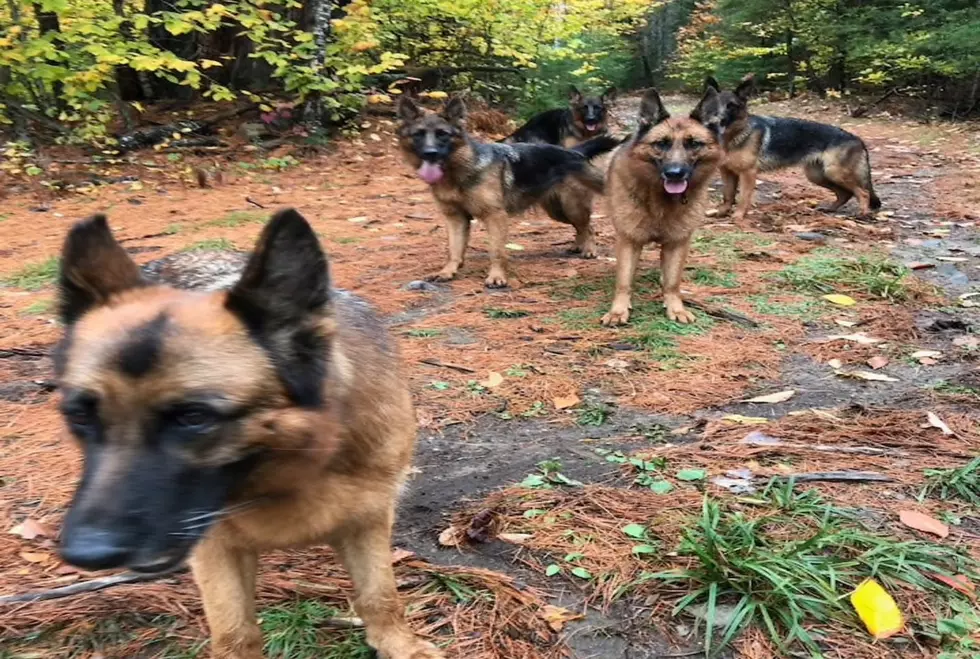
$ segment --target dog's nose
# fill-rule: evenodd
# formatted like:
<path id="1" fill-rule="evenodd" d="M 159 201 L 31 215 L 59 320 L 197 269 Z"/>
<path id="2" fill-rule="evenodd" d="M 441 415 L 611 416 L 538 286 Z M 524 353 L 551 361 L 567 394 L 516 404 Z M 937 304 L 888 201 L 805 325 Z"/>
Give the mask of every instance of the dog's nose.
<path id="1" fill-rule="evenodd" d="M 437 149 L 424 149 L 421 155 L 422 159 L 429 162 L 437 162 L 440 158 L 440 151 Z"/>
<path id="2" fill-rule="evenodd" d="M 86 569 L 95 570 L 114 568 L 124 565 L 130 552 L 125 543 L 122 535 L 108 530 L 84 526 L 67 531 L 61 542 L 60 553 L 63 559 L 69 564 Z"/>
<path id="3" fill-rule="evenodd" d="M 662 175 L 664 179 L 674 181 L 685 180 L 688 176 L 688 168 L 680 165 L 668 165 L 662 169 Z"/>

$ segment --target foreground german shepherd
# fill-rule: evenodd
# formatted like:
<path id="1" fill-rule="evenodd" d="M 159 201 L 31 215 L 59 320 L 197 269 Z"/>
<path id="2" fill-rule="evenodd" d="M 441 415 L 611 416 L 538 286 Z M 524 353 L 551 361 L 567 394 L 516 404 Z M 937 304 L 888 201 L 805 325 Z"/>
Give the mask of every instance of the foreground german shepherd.
<path id="1" fill-rule="evenodd" d="M 397 494 L 407 475 L 415 441 L 415 418 L 408 388 L 399 376 L 396 350 L 366 302 L 330 287 L 326 258 L 310 225 L 293 209 L 278 213 L 266 227 L 238 283 L 229 292 L 197 293 L 144 283 L 137 267 L 114 239 L 103 215 L 75 225 L 65 241 L 60 279 L 60 316 L 67 328 L 55 365 L 63 396 L 61 411 L 84 454 L 84 473 L 62 530 L 61 553 L 67 562 L 88 569 L 124 567 L 149 572 L 168 570 L 189 554 L 211 631 L 214 656 L 220 659 L 261 659 L 263 646 L 254 603 L 258 554 L 262 551 L 326 541 L 334 547 L 351 575 L 356 590 L 355 609 L 365 623 L 368 643 L 387 659 L 439 659 L 444 654 L 415 636 L 405 622 L 391 567 L 390 537 Z"/>
<path id="2" fill-rule="evenodd" d="M 633 283 L 643 247 L 650 242 L 660 243 L 663 296 L 668 318 L 683 323 L 694 322 L 694 316 L 684 307 L 680 293 L 680 284 L 693 233 L 702 221 L 708 185 L 723 157 L 723 152 L 714 133 L 706 127 L 705 110 L 718 94 L 710 88 L 688 118 L 671 119 L 656 91 L 650 88 L 641 99 L 638 131 L 614 152 L 607 175 L 606 193 L 616 234 L 616 256 L 617 264 L 615 294 L 610 311 L 602 317 L 602 323 L 607 326 L 627 323 L 630 315 Z"/>
<path id="3" fill-rule="evenodd" d="M 866 146 L 860 138 L 835 126 L 797 119 L 751 115 L 748 111 L 748 101 L 754 89 L 754 77 L 750 74 L 732 91 L 722 91 L 716 80 L 709 76 L 705 85 L 719 93 L 707 109 L 709 122 L 720 127 L 726 156 L 721 166 L 724 202 L 718 213 L 723 216 L 731 213 L 739 187 L 743 193 L 735 215 L 735 223 L 744 226 L 747 213 L 751 207 L 758 173 L 803 164 L 806 176 L 811 182 L 835 192 L 836 202 L 820 208 L 829 212 L 835 212 L 853 197 L 857 198 L 861 215 L 865 217 L 882 206 L 873 188 L 869 156 Z"/>
<path id="4" fill-rule="evenodd" d="M 568 148 L 573 147 L 591 138 L 606 134 L 608 127 L 608 105 L 615 97 L 615 88 L 610 88 L 598 96 L 585 96 L 575 86 L 571 86 L 569 96 L 569 108 L 548 110 L 533 116 L 522 126 L 504 140 L 508 143 L 540 143 L 557 145 Z"/>
<path id="5" fill-rule="evenodd" d="M 591 220 L 592 194 L 603 190 L 603 174 L 589 163 L 589 159 L 614 148 L 618 141 L 605 136 L 590 140 L 570 150 L 551 145 L 482 143 L 468 135 L 465 128 L 465 106 L 459 97 L 450 99 L 440 113 L 426 111 L 407 96 L 398 103 L 400 146 L 406 161 L 429 186 L 446 219 L 450 258 L 443 269 L 430 278 L 439 281 L 452 280 L 463 263 L 472 219 L 477 218 L 485 223 L 489 235 L 490 267 L 485 283 L 492 288 L 507 286 L 506 247 L 509 218 L 538 203 L 554 220 L 574 226 L 576 232 L 575 251 L 585 258 L 595 258 L 596 250 Z"/>

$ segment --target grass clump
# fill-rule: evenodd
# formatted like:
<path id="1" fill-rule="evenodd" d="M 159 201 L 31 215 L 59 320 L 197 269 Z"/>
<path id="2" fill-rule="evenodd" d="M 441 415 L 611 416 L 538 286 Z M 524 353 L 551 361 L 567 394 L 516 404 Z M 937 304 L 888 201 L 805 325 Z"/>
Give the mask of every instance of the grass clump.
<path id="1" fill-rule="evenodd" d="M 856 258 L 847 257 L 833 250 L 818 250 L 773 275 L 779 282 L 796 291 L 823 294 L 847 292 L 867 295 L 892 301 L 904 301 L 910 297 L 909 281 L 910 269 L 889 259 L 883 255 L 863 255 Z"/>
<path id="2" fill-rule="evenodd" d="M 338 615 L 337 611 L 314 600 L 303 600 L 268 608 L 261 612 L 261 625 L 265 641 L 265 654 L 271 659 L 368 659 L 375 655 L 365 642 L 361 631 L 338 631 L 328 634 L 320 631 L 326 621 Z"/>
<path id="3" fill-rule="evenodd" d="M 236 249 L 235 243 L 225 238 L 216 238 L 214 239 L 206 239 L 189 245 L 181 250 L 185 252 L 192 251 L 231 251 Z"/>
<path id="4" fill-rule="evenodd" d="M 529 316 L 531 313 L 525 310 L 494 308 L 485 308 L 484 312 L 487 317 L 491 319 L 515 319 Z"/>
<path id="5" fill-rule="evenodd" d="M 30 291 L 38 290 L 53 283 L 57 279 L 60 269 L 60 258 L 52 257 L 40 262 L 29 263 L 11 275 L 1 280 L 5 285 Z"/>
<path id="6" fill-rule="evenodd" d="M 947 469 L 927 469 L 924 473 L 926 480 L 926 484 L 920 493 L 920 500 L 929 497 L 939 498 L 944 500 L 953 499 L 960 499 L 974 505 L 980 505 L 980 456 L 960 467 Z"/>
<path id="7" fill-rule="evenodd" d="M 865 579 L 873 577 L 893 592 L 909 587 L 937 594 L 944 603 L 961 596 L 929 578 L 927 574 L 978 576 L 976 560 L 954 548 L 928 542 L 899 540 L 869 532 L 848 512 L 825 503 L 815 490 L 797 491 L 792 482 L 772 482 L 756 503 L 764 509 L 720 502 L 705 496 L 700 516 L 685 530 L 676 553 L 691 560 L 688 568 L 655 574 L 648 577 L 681 584 L 690 592 L 676 603 L 674 614 L 700 609 L 707 628 L 704 639 L 706 655 L 713 656 L 751 624 L 760 627 L 783 652 L 790 654 L 794 645 L 820 657 L 819 634 L 810 628 L 813 623 L 841 625 L 856 628 L 861 624 L 845 597 Z M 729 621 L 717 639 L 710 633 L 723 605 L 730 608 Z"/>
<path id="8" fill-rule="evenodd" d="M 258 212 L 246 211 L 231 211 L 221 218 L 207 222 L 205 226 L 210 226 L 228 228 L 235 228 L 251 224 L 264 224 L 268 218 L 266 214 Z"/>

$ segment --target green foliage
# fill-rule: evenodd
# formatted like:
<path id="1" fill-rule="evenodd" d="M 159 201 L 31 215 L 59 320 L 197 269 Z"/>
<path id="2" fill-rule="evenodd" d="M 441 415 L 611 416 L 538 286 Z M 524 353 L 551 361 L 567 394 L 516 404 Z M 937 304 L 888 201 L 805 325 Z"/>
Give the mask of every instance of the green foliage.
<path id="1" fill-rule="evenodd" d="M 60 260 L 55 256 L 40 262 L 29 263 L 8 277 L 4 278 L 1 282 L 5 285 L 30 291 L 38 290 L 54 282 L 58 276 L 60 267 Z"/>
<path id="2" fill-rule="evenodd" d="M 689 24 L 679 32 L 678 54 L 672 69 L 673 78 L 699 88 L 707 74 L 715 75 L 723 84 L 731 84 L 752 70 L 765 86 L 779 85 L 792 91 L 806 85 L 815 89 L 845 89 L 856 84 L 875 86 L 927 85 L 936 80 L 962 80 L 968 84 L 980 64 L 980 50 L 975 47 L 980 34 L 980 4 L 962 0 L 938 0 L 903 2 L 888 0 L 708 0 L 699 4 Z"/>
<path id="3" fill-rule="evenodd" d="M 233 242 L 225 238 L 204 239 L 186 247 L 181 251 L 231 251 L 237 249 Z"/>
<path id="4" fill-rule="evenodd" d="M 335 632 L 327 636 L 321 629 L 329 619 L 338 615 L 337 611 L 315 600 L 302 600 L 296 602 L 270 607 L 261 612 L 261 623 L 265 644 L 265 655 L 273 659 L 367 659 L 375 653 L 364 643 L 363 633 L 354 631 Z"/>
<path id="5" fill-rule="evenodd" d="M 856 293 L 901 302 L 909 297 L 908 280 L 910 272 L 906 267 L 881 255 L 866 255 L 855 258 L 850 258 L 832 250 L 820 249 L 784 269 L 776 275 L 776 279 L 797 291 L 823 294 L 836 293 Z"/>
<path id="6" fill-rule="evenodd" d="M 943 469 L 929 469 L 925 471 L 926 483 L 919 498 L 932 497 L 943 499 L 959 499 L 974 505 L 980 505 L 980 458 L 975 458 L 959 468 Z"/>

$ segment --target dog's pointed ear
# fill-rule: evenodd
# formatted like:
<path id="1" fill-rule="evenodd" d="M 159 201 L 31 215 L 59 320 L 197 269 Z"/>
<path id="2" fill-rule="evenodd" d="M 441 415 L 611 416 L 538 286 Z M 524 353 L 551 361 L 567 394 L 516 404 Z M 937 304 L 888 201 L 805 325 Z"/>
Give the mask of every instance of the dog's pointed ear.
<path id="1" fill-rule="evenodd" d="M 463 99 L 459 96 L 452 96 L 447 102 L 443 109 L 441 114 L 446 120 L 455 125 L 460 125 L 466 120 L 466 107 Z"/>
<path id="2" fill-rule="evenodd" d="M 663 105 L 658 93 L 655 88 L 650 88 L 644 94 L 641 100 L 639 112 L 639 118 L 641 127 L 649 127 L 657 124 L 669 118 L 669 114 Z"/>
<path id="3" fill-rule="evenodd" d="M 569 103 L 573 105 L 581 103 L 583 99 L 583 95 L 580 92 L 575 85 L 569 85 L 568 98 Z"/>
<path id="4" fill-rule="evenodd" d="M 721 90 L 720 86 L 717 80 L 712 76 L 708 76 L 705 80 L 705 88 L 708 89 L 708 88 L 713 89 L 717 92 L 720 92 Z"/>
<path id="5" fill-rule="evenodd" d="M 59 314 L 63 324 L 70 325 L 91 309 L 106 303 L 112 296 L 130 289 L 145 285 L 138 267 L 112 235 L 105 215 L 99 214 L 74 225 L 68 234 L 63 245 L 59 278 Z"/>
<path id="6" fill-rule="evenodd" d="M 617 91 L 613 85 L 603 92 L 601 99 L 604 104 L 611 102 L 616 99 Z"/>
<path id="7" fill-rule="evenodd" d="M 718 92 L 715 87 L 707 86 L 703 95 L 696 107 L 690 112 L 690 118 L 704 125 L 708 125 L 714 117 L 718 115 L 717 101 L 718 97 Z"/>
<path id="8" fill-rule="evenodd" d="M 264 229 L 240 279 L 227 294 L 225 307 L 242 321 L 255 341 L 266 350 L 291 400 L 301 407 L 318 407 L 323 403 L 322 384 L 326 372 L 327 350 L 330 334 L 328 323 L 330 288 L 327 260 L 317 237 L 308 222 L 294 208 L 277 212 Z"/>
<path id="9" fill-rule="evenodd" d="M 745 76 L 740 84 L 734 90 L 735 95 L 744 101 L 748 100 L 755 90 L 755 80 L 754 73 L 750 73 Z"/>
<path id="10" fill-rule="evenodd" d="M 403 94 L 398 100 L 396 107 L 398 117 L 405 122 L 410 122 L 419 119 L 424 113 L 423 109 L 408 95 Z"/>

